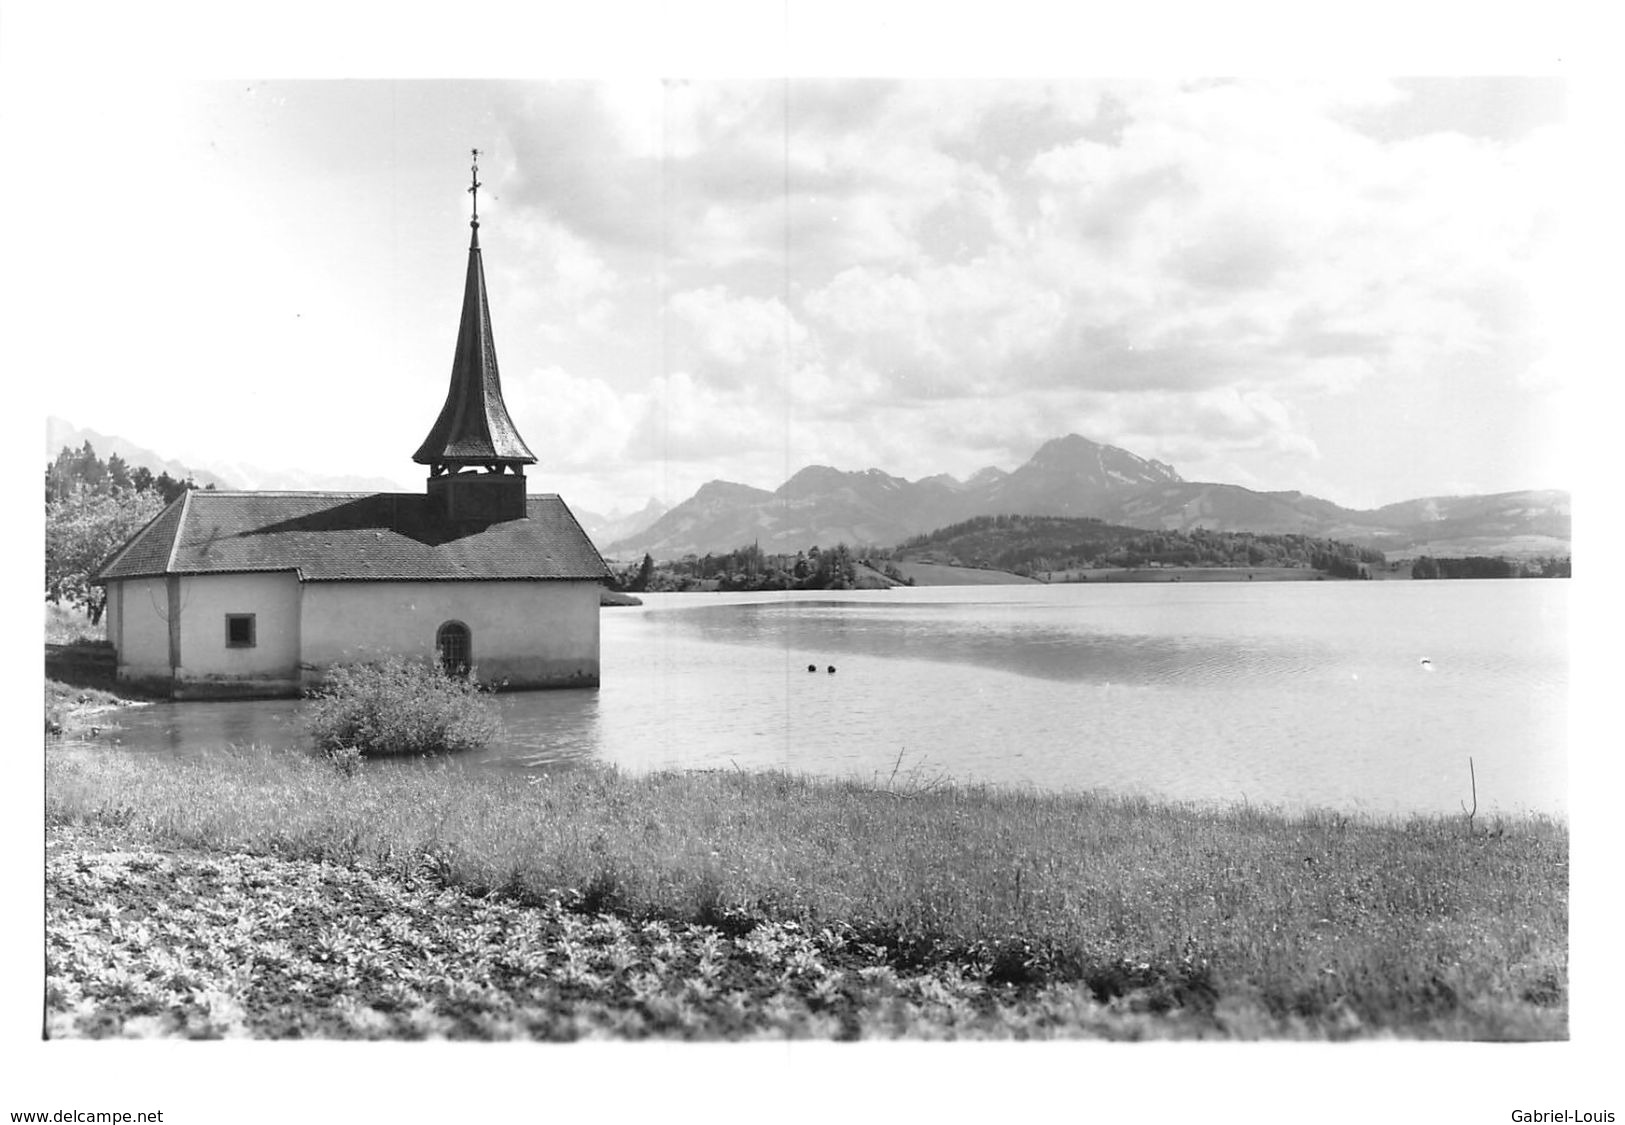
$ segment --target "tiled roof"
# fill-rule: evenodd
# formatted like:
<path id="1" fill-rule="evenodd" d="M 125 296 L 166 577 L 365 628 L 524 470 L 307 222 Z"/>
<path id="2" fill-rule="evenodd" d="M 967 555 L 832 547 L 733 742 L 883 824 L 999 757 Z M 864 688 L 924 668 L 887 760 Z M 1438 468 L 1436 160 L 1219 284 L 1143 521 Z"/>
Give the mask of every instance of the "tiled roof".
<path id="1" fill-rule="evenodd" d="M 165 572 L 182 515 L 185 494 L 167 506 L 143 528 L 134 535 L 104 566 L 116 565 L 122 570 L 134 574 L 160 574 Z"/>
<path id="2" fill-rule="evenodd" d="M 610 575 L 596 549 L 558 495 L 530 495 L 526 501 L 527 518 L 480 525 L 456 524 L 444 520 L 425 493 L 243 492 L 196 490 L 175 502 L 110 559 L 95 581 L 167 574 L 296 570 L 303 581 L 376 580 L 606 579 Z"/>

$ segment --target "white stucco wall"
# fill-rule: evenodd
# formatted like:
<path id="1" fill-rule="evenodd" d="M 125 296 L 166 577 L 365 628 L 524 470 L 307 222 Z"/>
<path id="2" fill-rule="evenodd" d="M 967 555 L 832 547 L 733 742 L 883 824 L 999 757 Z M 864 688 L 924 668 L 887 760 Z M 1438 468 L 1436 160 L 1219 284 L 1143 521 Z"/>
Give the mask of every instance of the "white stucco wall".
<path id="1" fill-rule="evenodd" d="M 183 695 L 289 694 L 318 682 L 331 664 L 375 659 L 392 654 L 433 660 L 437 629 L 449 620 L 469 627 L 475 675 L 482 681 L 518 687 L 593 686 L 599 682 L 599 584 L 585 581 L 519 582 L 299 582 L 292 572 L 187 576 L 179 578 L 180 660 L 177 691 Z M 167 681 L 170 675 L 169 597 L 165 578 L 125 580 L 109 584 L 109 638 L 117 646 L 121 679 Z M 255 644 L 251 647 L 228 647 L 226 618 L 233 613 L 255 615 Z"/>
<path id="2" fill-rule="evenodd" d="M 181 683 L 198 686 L 200 695 L 217 688 L 220 694 L 278 694 L 297 690 L 299 683 L 299 621 L 300 583 L 292 572 L 184 576 L 178 579 L 180 663 L 174 674 Z M 140 681 L 169 681 L 171 605 L 167 580 L 162 577 L 126 580 L 109 584 L 109 637 L 118 651 L 118 674 L 121 679 Z M 246 647 L 227 646 L 227 614 L 254 614 L 254 645 Z"/>
<path id="3" fill-rule="evenodd" d="M 107 641 L 117 649 L 120 643 L 120 620 L 119 611 L 122 592 L 122 583 L 110 582 L 105 589 L 106 601 L 102 621 Z"/>
<path id="4" fill-rule="evenodd" d="M 596 685 L 599 679 L 599 584 L 586 581 L 472 581 L 468 582 L 312 582 L 304 585 L 300 625 L 303 671 L 307 683 L 319 680 L 324 669 L 335 663 L 367 661 L 391 654 L 434 659 L 436 631 L 446 621 L 459 621 L 470 628 L 475 675 L 483 682 L 505 682 L 514 687 Z"/>
<path id="5" fill-rule="evenodd" d="M 169 674 L 169 642 L 165 578 L 145 578 L 110 582 L 108 591 L 109 639 L 116 647 L 118 658 L 118 674 L 120 678 L 167 678 Z"/>
<path id="6" fill-rule="evenodd" d="M 181 678 L 191 680 L 271 681 L 298 682 L 301 585 L 292 571 L 288 572 L 186 576 L 181 579 Z M 255 615 L 254 644 L 250 647 L 228 647 L 226 617 L 237 614 Z"/>

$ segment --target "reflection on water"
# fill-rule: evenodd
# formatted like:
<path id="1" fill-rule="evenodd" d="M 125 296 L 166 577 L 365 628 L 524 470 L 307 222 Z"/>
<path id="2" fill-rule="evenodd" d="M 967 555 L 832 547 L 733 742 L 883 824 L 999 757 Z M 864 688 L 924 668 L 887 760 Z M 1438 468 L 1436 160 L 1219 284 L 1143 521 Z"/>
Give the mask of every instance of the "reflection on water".
<path id="1" fill-rule="evenodd" d="M 502 744 L 466 759 L 479 767 L 530 771 L 604 760 L 630 768 L 776 766 L 830 775 L 886 776 L 896 759 L 924 774 L 1055 788 L 1104 788 L 1188 799 L 1331 806 L 1381 812 L 1454 810 L 1466 793 L 1466 758 L 1474 757 L 1482 809 L 1563 811 L 1566 788 L 1566 582 L 1496 582 L 1019 586 L 767 596 L 653 595 L 644 606 L 603 612 L 603 688 L 498 696 L 507 733 Z M 119 737 L 130 748 L 189 755 L 230 743 L 298 744 L 303 740 L 297 701 L 160 705 L 129 713 Z"/>
<path id="2" fill-rule="evenodd" d="M 1318 664 L 1321 646 L 1311 637 L 1287 638 L 1265 647 L 1246 637 L 1113 631 L 1094 620 L 1086 604 L 1057 605 L 1054 601 L 1004 606 L 992 614 L 984 604 L 908 605 L 820 601 L 708 606 L 676 611 L 679 625 L 705 641 L 838 654 L 857 653 L 881 657 L 965 663 L 1019 675 L 1061 680 L 1150 684 L 1178 681 L 1195 690 L 1223 684 L 1223 680 L 1295 675 Z"/>
<path id="3" fill-rule="evenodd" d="M 201 755 L 221 746 L 258 744 L 282 747 L 302 743 L 303 733 L 299 718 L 301 705 L 297 700 L 257 700 L 225 702 L 161 703 L 120 711 L 103 738 L 129 749 L 164 751 L 179 756 Z"/>

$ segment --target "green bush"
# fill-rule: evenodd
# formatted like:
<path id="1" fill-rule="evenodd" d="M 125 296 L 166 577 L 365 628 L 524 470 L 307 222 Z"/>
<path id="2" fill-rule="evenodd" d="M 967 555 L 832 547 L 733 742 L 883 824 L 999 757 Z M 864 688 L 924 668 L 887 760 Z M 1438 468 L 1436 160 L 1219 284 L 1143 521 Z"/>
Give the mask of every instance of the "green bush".
<path id="1" fill-rule="evenodd" d="M 60 736 L 64 731 L 68 718 L 68 708 L 59 700 L 54 697 L 48 685 L 45 690 L 44 701 L 45 717 L 44 724 L 46 736 Z"/>
<path id="2" fill-rule="evenodd" d="M 470 679 L 449 675 L 438 666 L 392 657 L 377 663 L 339 666 L 330 671 L 326 685 L 311 700 L 306 720 L 317 749 L 332 758 L 352 749 L 363 755 L 421 754 L 482 748 L 497 736 L 501 728 L 492 706 Z"/>

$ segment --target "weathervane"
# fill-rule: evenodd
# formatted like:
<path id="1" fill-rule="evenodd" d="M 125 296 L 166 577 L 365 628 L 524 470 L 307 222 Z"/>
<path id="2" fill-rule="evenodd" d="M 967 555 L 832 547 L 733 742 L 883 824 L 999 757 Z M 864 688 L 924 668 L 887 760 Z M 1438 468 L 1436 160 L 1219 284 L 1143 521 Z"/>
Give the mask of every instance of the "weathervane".
<path id="1" fill-rule="evenodd" d="M 473 198 L 473 205 L 471 226 L 478 228 L 477 193 L 481 185 L 478 179 L 478 158 L 481 152 L 477 148 L 472 150 L 473 163 L 471 167 L 471 174 L 472 184 L 468 190 Z"/>

